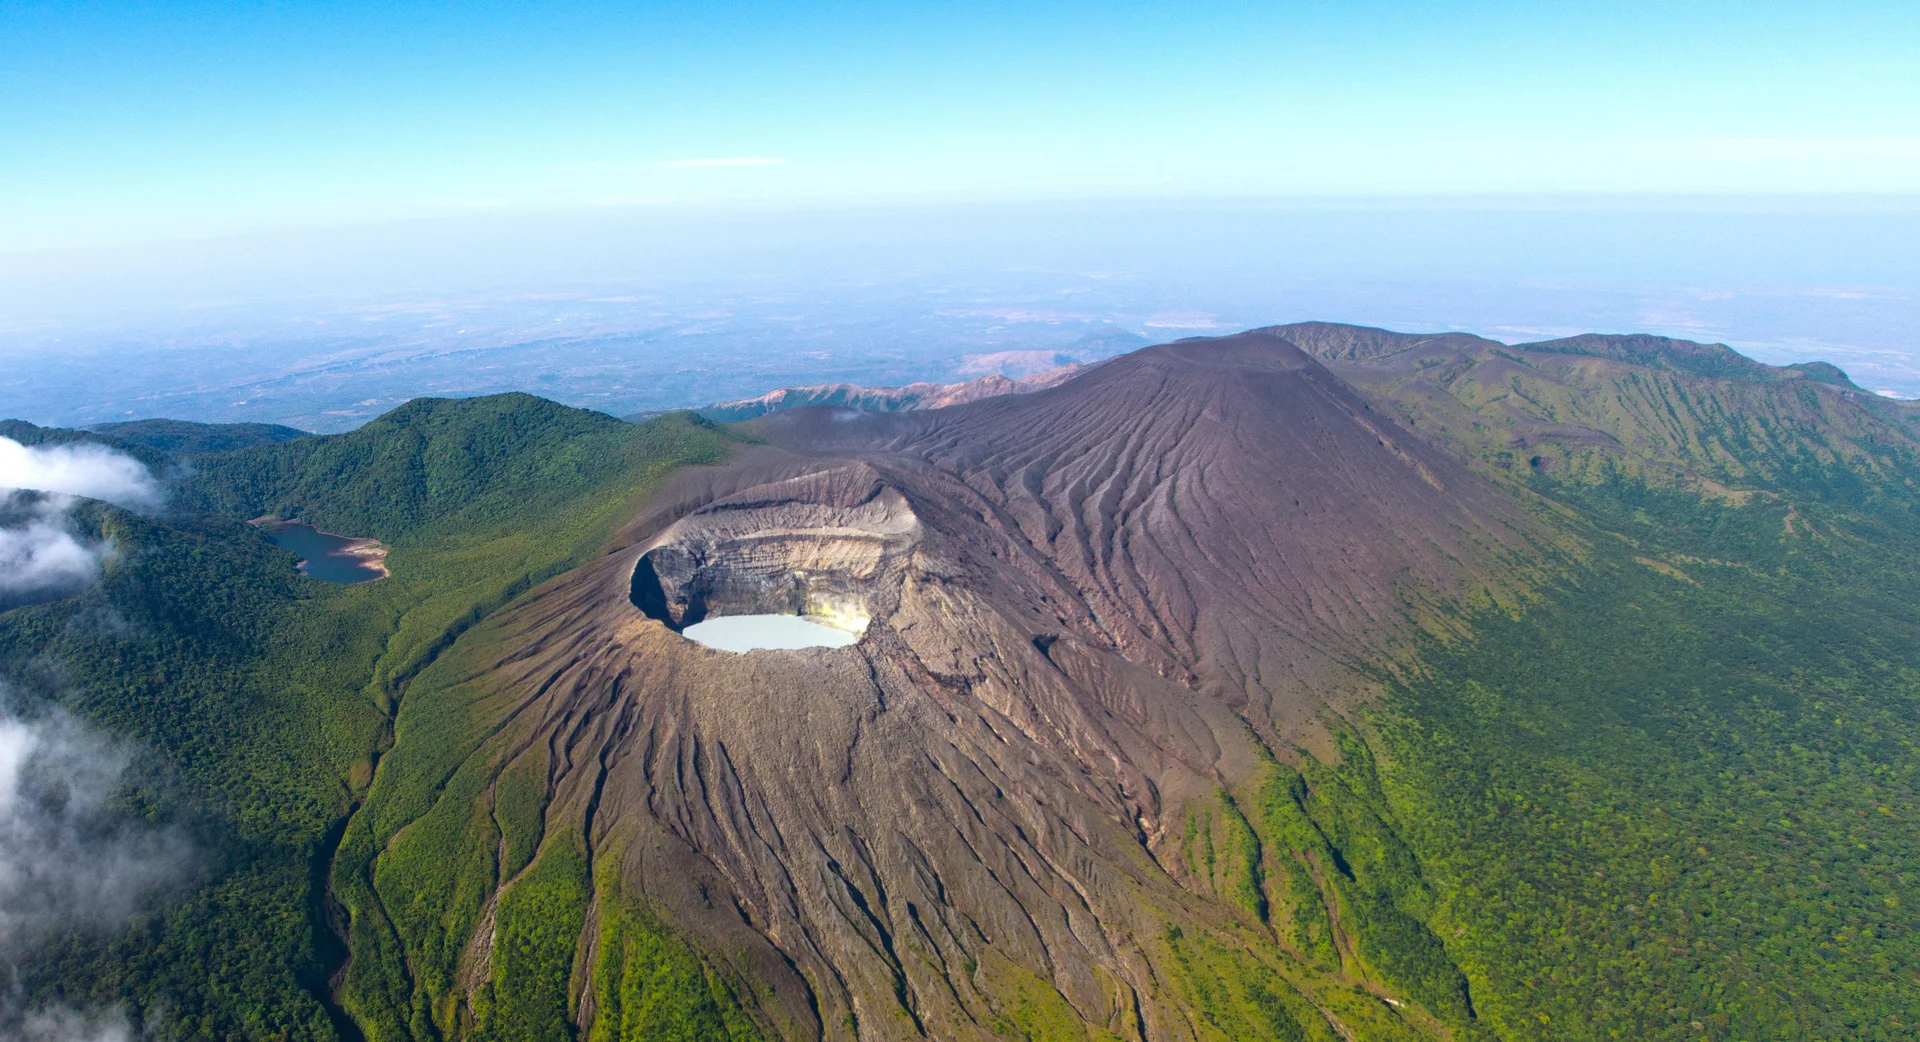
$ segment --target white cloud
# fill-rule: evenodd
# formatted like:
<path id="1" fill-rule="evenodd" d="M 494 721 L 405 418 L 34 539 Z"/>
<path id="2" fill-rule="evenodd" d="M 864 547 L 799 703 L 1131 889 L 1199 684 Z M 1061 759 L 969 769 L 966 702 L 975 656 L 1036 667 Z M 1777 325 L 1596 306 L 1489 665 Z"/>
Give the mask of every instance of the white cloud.
<path id="1" fill-rule="evenodd" d="M 129 759 L 125 750 L 63 715 L 28 721 L 0 710 L 0 959 L 16 960 L 51 928 L 112 927 L 134 911 L 149 891 L 184 876 L 190 852 L 186 841 L 173 831 L 149 827 L 114 807 L 112 801 L 124 781 Z"/>
<path id="2" fill-rule="evenodd" d="M 1920 137 L 1730 137 L 1684 140 L 1668 145 L 1673 151 L 1721 158 L 1752 160 L 1823 160 L 1920 159 Z"/>
<path id="3" fill-rule="evenodd" d="M 1561 326 L 1524 326 L 1502 325 L 1493 327 L 1494 331 L 1506 336 L 1533 339 L 1555 339 L 1580 335 L 1587 331 L 1581 327 Z"/>
<path id="4" fill-rule="evenodd" d="M 126 779 L 128 753 L 62 714 L 29 721 L 0 708 L 0 961 L 14 978 L 32 967 L 20 963 L 50 931 L 110 928 L 123 922 L 154 889 L 186 877 L 191 867 L 192 849 L 177 831 L 148 826 L 115 807 L 112 801 Z M 130 1042 L 137 1034 L 122 1010 L 110 1007 L 84 1010 L 58 1005 L 25 1010 L 0 1003 L 0 1038 L 25 1042 Z"/>
<path id="5" fill-rule="evenodd" d="M 87 497 L 138 510 L 157 508 L 164 500 L 164 490 L 145 465 L 127 455 L 93 443 L 28 446 L 0 436 L 0 609 L 72 595 L 90 587 L 111 547 L 105 542 L 84 538 L 73 530 L 68 513 L 73 497 Z"/>
<path id="6" fill-rule="evenodd" d="M 127 1042 L 134 1037 L 132 1026 L 120 1010 L 84 1012 L 62 1007 L 34 1011 L 11 1024 L 0 1021 L 0 1028 L 6 1031 L 6 1037 L 24 1042 Z"/>
<path id="7" fill-rule="evenodd" d="M 27 489 L 93 498 L 132 509 L 156 508 L 164 498 L 161 487 L 146 466 L 131 457 L 101 445 L 88 443 L 26 446 L 9 438 L 0 437 L 0 488 Z"/>
<path id="8" fill-rule="evenodd" d="M 12 691 L 0 681 L 0 973 L 13 982 L 12 994 L 0 1001 L 0 1039 L 22 1042 L 127 1042 L 145 1036 L 118 1007 L 75 1008 L 64 1004 L 22 1008 L 19 981 L 32 978 L 31 952 L 48 934 L 118 927 L 156 889 L 190 877 L 196 852 L 178 829 L 148 825 L 114 805 L 127 779 L 129 751 L 60 712 L 29 718 L 14 714 Z"/>
<path id="9" fill-rule="evenodd" d="M 0 609 L 73 595 L 88 589 L 99 575 L 101 563 L 111 548 L 105 543 L 81 538 L 72 529 L 66 513 L 70 498 L 13 493 L 0 498 L 0 523 L 0 541 Z"/>
<path id="10" fill-rule="evenodd" d="M 665 161 L 656 165 L 660 168 L 667 169 L 780 166 L 789 164 L 789 159 L 773 157 L 717 157 L 713 158 L 694 158 Z"/>

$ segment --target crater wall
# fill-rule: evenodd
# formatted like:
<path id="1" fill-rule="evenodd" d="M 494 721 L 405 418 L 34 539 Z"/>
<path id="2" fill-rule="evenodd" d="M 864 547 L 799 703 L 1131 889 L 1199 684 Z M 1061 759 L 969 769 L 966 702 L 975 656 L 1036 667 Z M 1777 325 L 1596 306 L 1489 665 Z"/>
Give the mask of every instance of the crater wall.
<path id="1" fill-rule="evenodd" d="M 630 583 L 630 601 L 643 613 L 677 631 L 710 617 L 750 614 L 797 614 L 858 633 L 896 598 L 901 569 L 920 535 L 920 522 L 902 495 L 884 484 L 872 469 L 862 464 L 755 487 L 700 508 L 662 532 L 638 559 Z"/>

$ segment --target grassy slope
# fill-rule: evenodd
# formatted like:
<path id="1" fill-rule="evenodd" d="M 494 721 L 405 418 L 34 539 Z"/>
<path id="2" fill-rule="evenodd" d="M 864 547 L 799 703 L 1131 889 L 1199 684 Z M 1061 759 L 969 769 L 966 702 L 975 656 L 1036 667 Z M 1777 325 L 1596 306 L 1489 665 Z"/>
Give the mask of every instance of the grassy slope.
<path id="1" fill-rule="evenodd" d="M 202 833 L 208 869 L 193 893 L 118 938 L 65 937 L 33 961 L 26 999 L 81 998 L 164 1012 L 161 1034 L 180 1037 L 328 1037 L 335 1023 L 316 997 L 329 963 L 312 884 L 332 827 L 365 790 L 407 680 L 469 625 L 522 591 L 592 554 L 673 466 L 724 459 L 726 436 L 679 415 L 636 426 L 518 394 L 463 402 L 417 401 L 350 435 L 308 439 L 204 458 L 174 497 L 181 513 L 163 522 L 100 509 L 86 517 L 121 550 L 103 582 L 81 599 L 0 614 L 0 657 L 16 681 L 35 682 L 83 715 L 164 754 L 158 787 Z M 260 515 L 300 516 L 331 530 L 377 536 L 389 543 L 393 579 L 345 588 L 298 578 L 291 557 L 233 519 Z"/>

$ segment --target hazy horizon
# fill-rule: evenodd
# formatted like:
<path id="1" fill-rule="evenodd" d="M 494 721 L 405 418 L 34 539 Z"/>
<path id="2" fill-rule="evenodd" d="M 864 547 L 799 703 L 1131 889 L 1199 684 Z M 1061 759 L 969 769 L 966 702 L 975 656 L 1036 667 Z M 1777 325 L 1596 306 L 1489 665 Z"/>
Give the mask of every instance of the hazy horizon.
<path id="1" fill-rule="evenodd" d="M 0 356 L 19 363 L 0 384 L 0 413 L 45 424 L 75 425 L 157 416 L 205 421 L 262 420 L 326 431 L 350 428 L 408 398 L 524 390 L 617 414 L 706 404 L 800 383 L 961 379 L 972 355 L 1061 349 L 1087 333 L 1114 326 L 1156 341 L 1317 318 L 1413 331 L 1464 330 L 1512 343 L 1583 332 L 1644 332 L 1725 343 L 1767 363 L 1831 360 L 1870 389 L 1920 397 L 1920 208 L 1905 199 L 1508 199 L 1188 201 L 899 207 L 556 211 L 270 234 L 0 261 Z"/>

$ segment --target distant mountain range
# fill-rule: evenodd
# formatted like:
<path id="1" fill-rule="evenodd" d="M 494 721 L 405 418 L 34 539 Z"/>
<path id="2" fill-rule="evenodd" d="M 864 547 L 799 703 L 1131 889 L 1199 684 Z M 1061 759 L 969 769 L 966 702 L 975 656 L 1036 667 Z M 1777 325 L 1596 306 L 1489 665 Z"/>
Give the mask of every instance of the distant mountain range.
<path id="1" fill-rule="evenodd" d="M 806 406 L 834 406 L 877 412 L 887 412 L 939 408 L 1006 394 L 1025 393 L 1054 386 L 1074 376 L 1082 367 L 1079 363 L 1069 362 L 1054 368 L 1013 380 L 997 373 L 965 382 L 941 384 L 927 382 L 889 388 L 836 384 L 777 389 L 759 397 L 720 403 L 698 409 L 698 414 L 718 422 L 740 422 L 778 411 Z"/>
<path id="2" fill-rule="evenodd" d="M 631 423 L 522 394 L 413 401 L 346 435 L 142 423 L 84 432 L 1 426 L 21 446 L 113 448 L 166 476 L 166 506 L 133 510 L 81 499 L 58 522 L 101 557 L 92 585 L 0 612 L 0 660 L 22 728 L 59 713 L 141 753 L 116 778 L 78 864 L 157 864 L 133 901 L 0 942 L 15 971 L 0 1031 L 58 1011 L 118 1015 L 160 1038 L 1386 1040 L 1901 1038 L 1920 1022 L 1920 903 L 1907 899 L 1919 853 L 1920 407 L 1866 393 L 1832 365 L 1763 366 L 1723 347 L 1645 336 L 1585 336 L 1528 344 L 1305 323 L 1163 344 L 1032 373 L 885 389 L 823 384 Z M 718 615 L 831 612 L 870 620 L 854 646 L 732 654 L 688 641 L 681 630 Z M 246 521 L 266 516 L 383 542 L 391 577 L 348 587 L 312 582 Z"/>
<path id="3" fill-rule="evenodd" d="M 1149 340 L 1116 327 L 1089 333 L 1059 351 L 1015 350 L 964 356 L 954 373 L 974 378 L 950 383 L 919 382 L 897 387 L 879 387 L 842 383 L 779 388 L 757 397 L 728 401 L 698 408 L 696 413 L 718 422 L 739 422 L 777 411 L 811 405 L 828 405 L 882 412 L 939 408 L 1003 394 L 1024 393 L 1051 387 L 1073 376 L 1085 365 L 1146 345 Z M 647 412 L 627 418 L 639 422 L 665 413 Z"/>

